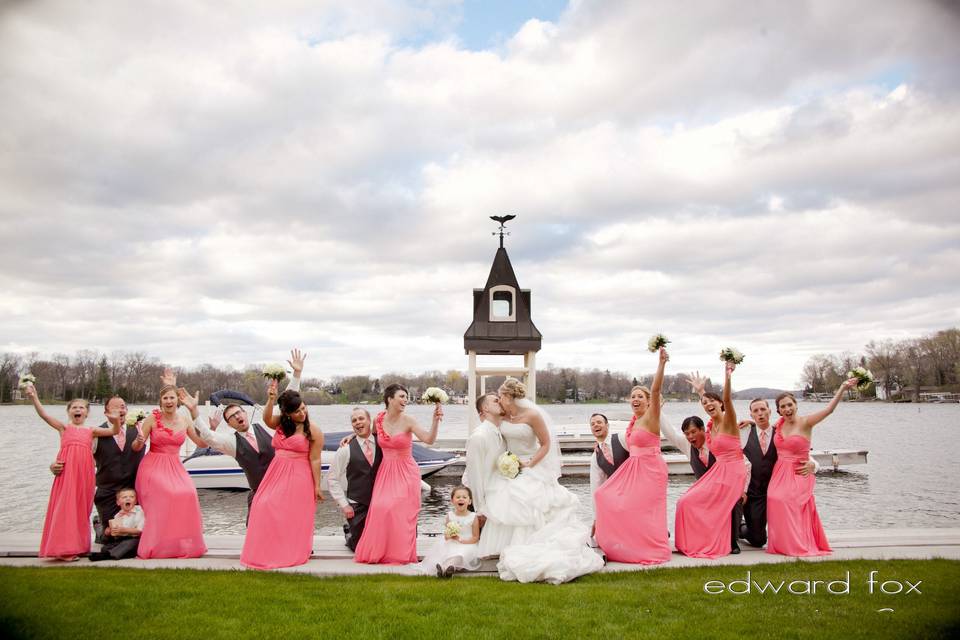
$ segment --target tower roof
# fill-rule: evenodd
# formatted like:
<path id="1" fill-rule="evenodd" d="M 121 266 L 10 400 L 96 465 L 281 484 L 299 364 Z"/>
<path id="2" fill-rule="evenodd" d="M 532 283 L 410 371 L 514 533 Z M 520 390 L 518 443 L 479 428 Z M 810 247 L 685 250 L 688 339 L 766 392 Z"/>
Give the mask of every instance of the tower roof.
<path id="1" fill-rule="evenodd" d="M 506 249 L 501 246 L 496 253 L 485 287 L 473 290 L 473 320 L 464 335 L 464 352 L 474 351 L 479 354 L 496 354 L 521 355 L 531 351 L 540 351 L 542 335 L 533 323 L 531 317 L 530 290 L 520 288 Z M 510 314 L 505 315 L 494 315 L 492 305 L 495 294 L 505 304 L 509 303 Z"/>

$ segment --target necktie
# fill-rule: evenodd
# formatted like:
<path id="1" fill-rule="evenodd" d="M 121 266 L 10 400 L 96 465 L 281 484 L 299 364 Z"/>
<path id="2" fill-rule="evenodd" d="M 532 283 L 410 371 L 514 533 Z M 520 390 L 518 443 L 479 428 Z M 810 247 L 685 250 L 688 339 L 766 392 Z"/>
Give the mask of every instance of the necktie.
<path id="1" fill-rule="evenodd" d="M 611 454 L 609 445 L 605 442 L 601 444 L 601 450 L 604 457 L 608 463 L 613 464 L 614 462 Z"/>
<path id="2" fill-rule="evenodd" d="M 768 448 L 768 438 L 766 430 L 761 430 L 760 439 L 760 444 L 762 452 L 765 456 Z"/>
<path id="3" fill-rule="evenodd" d="M 708 466 L 709 460 L 709 452 L 705 446 L 701 448 L 699 456 L 704 466 Z"/>
<path id="4" fill-rule="evenodd" d="M 364 446 L 363 448 L 364 454 L 369 464 L 372 466 L 374 458 L 372 448 L 369 439 L 364 441 Z"/>
<path id="5" fill-rule="evenodd" d="M 124 450 L 126 437 L 125 430 L 121 430 L 119 433 L 114 435 L 114 438 L 117 445 L 121 452 Z"/>
<path id="6" fill-rule="evenodd" d="M 250 431 L 246 431 L 244 435 L 252 448 L 257 452 L 259 452 L 258 444 L 255 436 Z"/>

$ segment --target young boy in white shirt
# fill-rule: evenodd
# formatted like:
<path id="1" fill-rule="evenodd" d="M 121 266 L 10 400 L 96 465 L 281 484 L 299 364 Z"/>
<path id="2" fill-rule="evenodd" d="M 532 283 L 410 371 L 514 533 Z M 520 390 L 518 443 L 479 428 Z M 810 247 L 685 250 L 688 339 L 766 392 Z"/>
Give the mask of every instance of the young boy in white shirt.
<path id="1" fill-rule="evenodd" d="M 89 559 L 95 561 L 112 559 L 116 560 L 136 557 L 141 533 L 145 522 L 143 510 L 137 503 L 136 491 L 131 488 L 124 488 L 116 493 L 116 498 L 120 511 L 109 521 L 108 526 L 104 531 L 105 542 L 101 547 L 101 551 L 90 554 Z"/>

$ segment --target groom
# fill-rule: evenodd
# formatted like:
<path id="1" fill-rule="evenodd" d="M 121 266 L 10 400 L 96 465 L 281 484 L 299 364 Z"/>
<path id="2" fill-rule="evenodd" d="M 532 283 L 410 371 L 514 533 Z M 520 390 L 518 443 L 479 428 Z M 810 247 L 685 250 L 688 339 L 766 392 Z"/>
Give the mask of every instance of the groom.
<path id="1" fill-rule="evenodd" d="M 509 539 L 509 532 L 505 530 L 505 526 L 489 519 L 488 501 L 503 481 L 497 467 L 497 458 L 507 450 L 499 428 L 504 418 L 497 394 L 488 393 L 477 399 L 476 408 L 482 423 L 473 431 L 467 442 L 467 457 L 463 483 L 471 489 L 475 509 L 479 517 L 483 518 L 481 536 L 478 545 L 478 553 L 481 558 L 499 555 L 505 536 Z"/>

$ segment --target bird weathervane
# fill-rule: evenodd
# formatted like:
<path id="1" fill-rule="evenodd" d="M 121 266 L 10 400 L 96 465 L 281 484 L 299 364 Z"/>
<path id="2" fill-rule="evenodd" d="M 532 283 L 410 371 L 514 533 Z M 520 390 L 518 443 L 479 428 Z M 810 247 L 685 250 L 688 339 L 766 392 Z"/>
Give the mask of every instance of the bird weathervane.
<path id="1" fill-rule="evenodd" d="M 500 248 L 503 248 L 503 241 L 504 235 L 511 235 L 504 230 L 504 225 L 517 216 L 513 214 L 510 214 L 502 216 L 488 216 L 493 220 L 499 223 L 500 227 L 497 232 L 493 232 L 492 235 L 499 235 L 500 239 Z"/>

